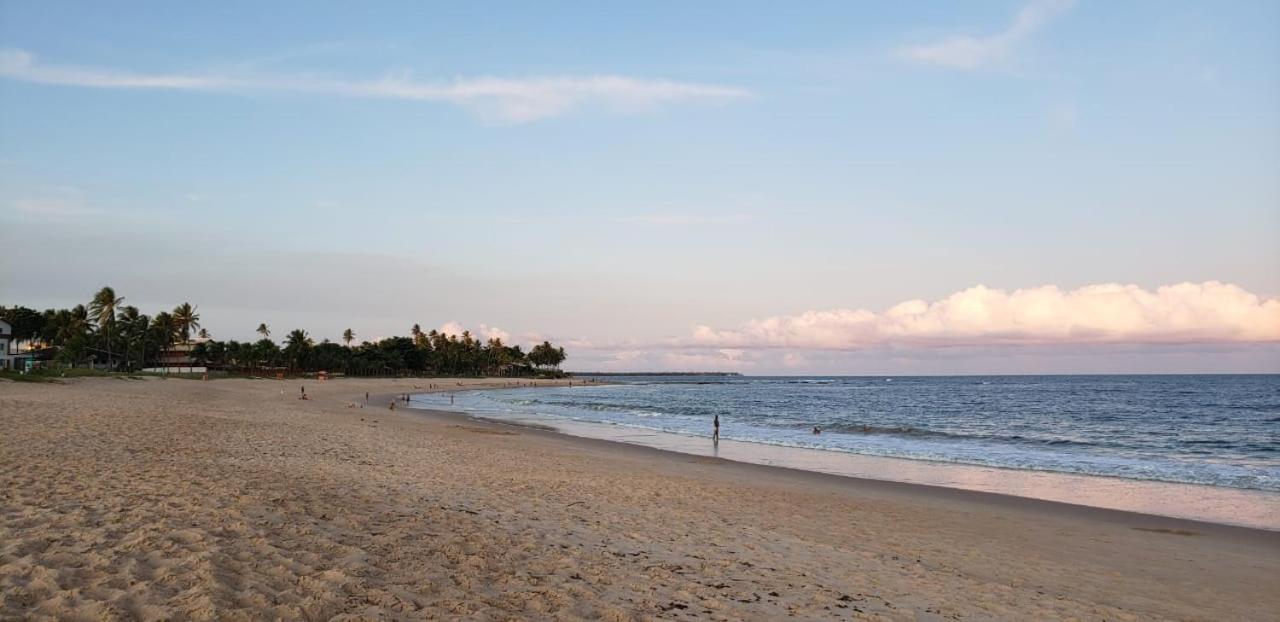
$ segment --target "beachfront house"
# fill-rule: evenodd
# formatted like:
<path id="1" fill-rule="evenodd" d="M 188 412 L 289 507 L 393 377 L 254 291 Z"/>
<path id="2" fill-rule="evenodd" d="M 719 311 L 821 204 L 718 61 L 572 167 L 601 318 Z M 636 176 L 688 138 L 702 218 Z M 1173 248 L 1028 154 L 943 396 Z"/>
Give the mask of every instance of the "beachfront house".
<path id="1" fill-rule="evenodd" d="M 21 340 L 15 336 L 12 325 L 0 319 L 0 369 L 27 371 L 47 365 L 52 361 L 58 349 L 29 338 Z"/>
<path id="2" fill-rule="evenodd" d="M 156 367 L 145 367 L 142 371 L 160 373 L 204 373 L 209 369 L 205 366 L 197 364 L 194 354 L 195 347 L 199 344 L 209 342 L 208 338 L 194 338 L 189 341 L 172 345 L 159 353 Z"/>
<path id="3" fill-rule="evenodd" d="M 11 325 L 0 318 L 0 369 L 12 369 L 14 356 L 11 352 L 13 345 L 13 333 Z"/>

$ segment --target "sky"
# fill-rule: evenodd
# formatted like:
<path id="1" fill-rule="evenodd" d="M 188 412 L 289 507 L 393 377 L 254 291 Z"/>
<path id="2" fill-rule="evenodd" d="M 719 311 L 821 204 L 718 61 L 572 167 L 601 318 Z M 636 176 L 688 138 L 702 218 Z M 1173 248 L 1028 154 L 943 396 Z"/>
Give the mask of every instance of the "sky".
<path id="1" fill-rule="evenodd" d="M 335 340 L 348 327 L 363 341 L 445 326 L 523 344 L 549 339 L 565 344 L 573 370 L 719 370 L 758 374 L 1280 372 L 1280 3 L 1062 0 L 883 3 L 816 2 L 486 3 L 34 3 L 0 1 L 0 303 L 43 308 L 81 304 L 105 284 L 149 314 L 189 300 L 217 339 L 252 339 L 259 322 Z"/>

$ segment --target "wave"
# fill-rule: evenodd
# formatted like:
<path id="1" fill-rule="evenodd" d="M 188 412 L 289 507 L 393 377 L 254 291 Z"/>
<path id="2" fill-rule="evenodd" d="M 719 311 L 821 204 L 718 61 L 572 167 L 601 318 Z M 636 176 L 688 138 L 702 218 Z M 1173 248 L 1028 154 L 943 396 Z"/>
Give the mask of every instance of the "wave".
<path id="1" fill-rule="evenodd" d="M 721 385 L 740 384 L 732 381 L 714 380 L 685 380 L 677 381 L 673 380 L 671 381 L 622 381 L 620 384 L 639 386 L 666 385 Z"/>
<path id="2" fill-rule="evenodd" d="M 612 404 L 584 401 L 562 400 L 515 399 L 517 400 L 499 400 L 506 404 L 525 407 L 536 407 L 604 413 L 612 413 L 645 417 L 702 418 L 710 418 L 716 415 L 725 416 L 729 414 L 727 410 L 719 409 L 707 409 L 691 410 L 658 406 L 623 403 Z"/>
<path id="3" fill-rule="evenodd" d="M 723 438 L 745 442 L 804 449 L 813 449 L 872 456 L 980 466 L 1029 471 L 1060 473 L 1161 482 L 1217 486 L 1249 490 L 1280 492 L 1280 476 L 1267 473 L 1231 473 L 1237 469 L 1217 464 L 1204 470 L 1186 469 L 1170 463 L 1158 464 L 1133 462 L 1128 464 L 1098 463 L 1075 461 L 1046 462 L 1038 458 L 1028 457 L 1021 459 L 994 459 L 968 455 L 956 455 L 922 451 L 905 451 L 881 447 L 852 449 L 778 439 L 739 437 L 730 435 Z"/>
<path id="4" fill-rule="evenodd" d="M 881 436 L 908 439 L 927 439 L 943 442 L 977 442 L 1001 445 L 1104 450 L 1144 450 L 1144 445 L 1125 442 L 1121 436 L 1087 439 L 969 431 L 941 430 L 920 426 L 875 424 L 853 421 L 807 421 L 778 417 L 744 417 L 727 409 L 702 406 L 695 409 L 672 408 L 670 403 L 661 406 L 630 403 L 605 403 L 593 401 L 522 398 L 499 400 L 519 410 L 530 409 L 541 411 L 552 409 L 569 418 L 602 423 L 626 424 L 615 417 L 656 420 L 672 419 L 672 426 L 658 423 L 639 423 L 644 427 L 665 431 L 679 430 L 691 421 L 709 421 L 713 416 L 728 417 L 737 415 L 739 422 L 764 430 L 808 431 L 818 426 L 823 433 L 856 436 Z M 1194 453 L 1201 454 L 1200 448 L 1257 452 L 1269 454 L 1280 450 L 1267 443 L 1256 443 L 1227 439 L 1187 439 L 1171 438 L 1169 449 L 1177 444 Z"/>
<path id="5" fill-rule="evenodd" d="M 1204 380 L 1199 399 L 1170 398 L 1165 378 L 1128 383 L 1118 392 L 1113 379 L 1071 378 L 1028 382 L 1021 378 L 901 379 L 904 386 L 885 385 L 885 378 L 798 378 L 641 380 L 586 388 L 475 392 L 458 401 L 476 411 L 582 421 L 698 437 L 710 435 L 710 418 L 720 415 L 724 438 L 747 442 L 912 459 L 1271 490 L 1280 490 L 1280 417 L 1274 407 L 1277 395 L 1270 384 L 1239 388 L 1217 377 Z M 822 435 L 809 434 L 815 425 L 821 427 Z"/>
<path id="6" fill-rule="evenodd" d="M 911 426 L 887 426 L 857 423 L 831 423 L 826 425 L 818 425 L 823 432 L 830 433 L 879 435 L 888 435 L 930 438 L 961 438 L 967 435 L 950 433 Z M 796 424 L 788 427 L 796 429 L 803 429 L 815 427 L 807 424 Z"/>
<path id="7" fill-rule="evenodd" d="M 1011 435 L 976 433 L 950 432 L 912 426 L 889 426 L 854 423 L 832 423 L 818 426 L 824 434 L 832 433 L 854 435 L 877 435 L 921 439 L 947 439 L 961 441 L 967 440 L 1053 446 L 1098 447 L 1123 447 L 1123 444 L 1111 442 L 1095 442 L 1058 438 L 1034 438 L 1021 435 Z M 797 430 L 807 430 L 816 426 L 809 424 L 793 424 L 785 428 Z"/>
<path id="8" fill-rule="evenodd" d="M 922 445 L 846 447 L 813 442 L 803 437 L 787 438 L 754 435 L 747 433 L 722 433 L 722 439 L 755 444 L 910 460 L 918 460 L 1029 471 L 1061 473 L 1161 482 L 1217 486 L 1241 489 L 1280 492 L 1280 475 L 1225 465 L 1185 465 L 1167 461 L 1149 462 L 1124 457 L 1081 454 L 1049 455 L 1033 448 L 1027 448 L 1028 453 L 1002 453 L 999 458 L 979 453 L 952 453 Z M 651 425 L 641 422 L 607 421 L 569 417 L 573 420 L 687 436 L 706 438 L 708 434 Z M 1043 444 L 1052 445 L 1068 444 L 1073 441 L 1051 441 Z"/>

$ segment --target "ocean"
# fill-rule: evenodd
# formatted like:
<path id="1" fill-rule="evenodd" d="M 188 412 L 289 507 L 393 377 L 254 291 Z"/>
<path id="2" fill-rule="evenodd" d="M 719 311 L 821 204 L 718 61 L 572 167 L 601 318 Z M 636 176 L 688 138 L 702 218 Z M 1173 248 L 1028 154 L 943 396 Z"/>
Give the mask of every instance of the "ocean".
<path id="1" fill-rule="evenodd" d="M 453 409 L 489 417 L 585 422 L 696 437 L 710 437 L 713 416 L 720 416 L 722 439 L 765 445 L 817 449 L 854 454 L 1026 470 L 1169 482 L 1280 492 L 1280 375 L 1108 375 L 1104 376 L 791 377 L 636 376 L 607 378 L 609 385 L 465 392 L 454 395 Z M 421 395 L 414 402 L 425 407 L 445 406 L 448 397 Z"/>

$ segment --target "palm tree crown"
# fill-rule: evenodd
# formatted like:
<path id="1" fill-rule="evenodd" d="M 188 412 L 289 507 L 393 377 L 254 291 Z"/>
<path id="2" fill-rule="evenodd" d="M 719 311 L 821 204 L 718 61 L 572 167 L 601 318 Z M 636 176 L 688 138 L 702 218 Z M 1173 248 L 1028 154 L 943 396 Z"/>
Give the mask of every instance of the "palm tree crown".
<path id="1" fill-rule="evenodd" d="M 342 338 L 346 345 L 350 348 L 350 343 L 355 339 L 355 335 L 352 329 L 348 328 L 342 333 Z"/>
<path id="2" fill-rule="evenodd" d="M 112 338 L 111 329 L 115 321 L 117 309 L 123 301 L 125 297 L 117 296 L 112 287 L 103 287 L 94 297 L 90 305 L 90 312 L 99 327 L 105 330 L 108 368 L 112 361 Z"/>
<path id="3" fill-rule="evenodd" d="M 301 349 L 310 346 L 313 342 L 305 330 L 299 329 L 295 329 L 289 333 L 286 338 L 285 343 L 287 348 Z"/>
<path id="4" fill-rule="evenodd" d="M 151 327 L 161 348 L 167 348 L 173 343 L 176 332 L 176 323 L 172 315 L 166 312 L 162 311 L 155 315 L 151 323 Z"/>
<path id="5" fill-rule="evenodd" d="M 172 315 L 175 327 L 185 343 L 190 340 L 191 331 L 200 327 L 199 321 L 200 317 L 196 312 L 197 307 L 193 307 L 189 302 L 185 302 L 175 308 Z"/>
<path id="6" fill-rule="evenodd" d="M 149 320 L 147 316 L 140 313 L 136 306 L 129 305 L 122 308 L 119 312 L 116 319 L 120 335 L 125 341 L 125 359 L 126 367 L 130 366 L 133 348 L 143 341 Z M 145 350 L 141 358 L 145 358 Z"/>
<path id="7" fill-rule="evenodd" d="M 124 300 L 124 297 L 117 296 L 112 287 L 103 287 L 94 297 L 90 304 L 89 311 L 94 321 L 101 327 L 107 328 L 113 321 L 118 308 Z"/>
<path id="8" fill-rule="evenodd" d="M 260 323 L 259 327 L 255 330 L 258 334 L 262 335 L 263 339 L 267 339 L 270 335 L 270 331 L 268 326 L 264 323 Z"/>

